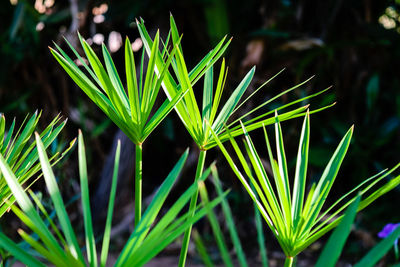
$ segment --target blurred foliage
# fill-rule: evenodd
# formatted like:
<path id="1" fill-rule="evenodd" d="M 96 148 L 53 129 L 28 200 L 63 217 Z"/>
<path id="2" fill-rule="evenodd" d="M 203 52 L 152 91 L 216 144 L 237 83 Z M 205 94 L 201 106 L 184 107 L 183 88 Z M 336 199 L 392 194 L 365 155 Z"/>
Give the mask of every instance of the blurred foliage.
<path id="1" fill-rule="evenodd" d="M 311 138 L 310 164 L 311 179 L 317 179 L 339 139 L 351 125 L 355 124 L 354 137 L 334 191 L 340 194 L 346 191 L 353 185 L 381 170 L 382 166 L 392 166 L 399 160 L 400 140 L 400 0 L 354 0 L 350 1 L 338 0 L 315 1 L 307 0 L 273 0 L 265 1 L 213 0 L 174 1 L 170 0 L 124 1 L 71 0 L 67 1 L 45 0 L 7 0 L 0 3 L 0 57 L 0 111 L 10 118 L 14 115 L 21 115 L 36 109 L 43 109 L 43 122 L 49 121 L 59 112 L 70 118 L 68 139 L 76 134 L 76 127 L 81 128 L 92 137 L 88 142 L 97 155 L 96 161 L 102 162 L 107 154 L 115 128 L 78 89 L 51 57 L 47 47 L 54 41 L 63 47 L 63 35 L 72 43 L 77 44 L 76 30 L 93 43 L 93 48 L 98 52 L 103 41 L 109 49 L 113 41 L 116 45 L 113 55 L 117 68 L 123 70 L 123 49 L 117 47 L 127 35 L 139 49 L 141 44 L 134 20 L 139 17 L 144 18 L 149 29 L 159 24 L 162 36 L 167 34 L 169 12 L 173 13 L 183 35 L 183 45 L 189 68 L 209 51 L 212 45 L 225 34 L 234 38 L 226 55 L 231 79 L 227 81 L 227 89 L 238 83 L 252 65 L 257 65 L 253 87 L 257 88 L 263 81 L 285 67 L 286 71 L 268 87 L 260 97 L 261 101 L 312 75 L 317 75 L 308 86 L 296 91 L 298 98 L 333 84 L 331 91 L 320 99 L 321 105 L 337 101 L 337 105 L 329 110 L 313 116 L 313 134 Z M 176 160 L 178 156 L 191 141 L 174 114 L 154 133 L 153 142 L 148 147 L 167 166 Z M 400 197 L 391 193 L 391 199 L 380 200 L 382 204 L 364 215 L 364 228 L 368 222 L 376 231 L 389 221 L 400 221 L 400 215 L 392 212 Z M 299 133 L 295 132 L 300 121 L 283 123 L 286 132 L 285 141 L 288 145 L 288 155 L 294 155 Z M 241 189 L 237 182 L 221 169 L 221 179 L 234 189 L 231 198 Z M 244 206 L 249 205 L 239 196 L 233 208 L 242 215 Z M 166 170 L 149 170 L 148 176 L 164 177 Z M 174 147 L 175 158 L 169 157 L 165 161 L 166 147 Z M 249 110 L 258 103 L 250 102 L 245 108 Z M 291 99 L 283 97 L 281 103 L 288 103 Z M 246 225 L 247 220 L 237 225 Z"/>

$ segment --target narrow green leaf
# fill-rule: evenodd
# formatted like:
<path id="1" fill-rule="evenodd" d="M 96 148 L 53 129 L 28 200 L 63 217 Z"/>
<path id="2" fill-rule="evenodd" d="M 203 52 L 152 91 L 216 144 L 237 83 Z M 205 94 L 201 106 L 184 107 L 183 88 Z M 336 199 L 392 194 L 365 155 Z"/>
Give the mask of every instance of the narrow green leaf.
<path id="1" fill-rule="evenodd" d="M 350 144 L 351 139 L 354 127 L 351 127 L 341 141 L 330 160 L 325 169 L 317 185 L 313 194 L 313 197 L 311 201 L 311 207 L 315 207 L 311 217 L 310 218 L 310 222 L 314 221 L 314 220 L 318 215 L 322 207 L 336 177 L 340 167 L 348 148 Z M 328 188 L 323 195 L 322 190 L 326 187 Z M 320 201 L 317 200 L 320 199 Z"/>
<path id="2" fill-rule="evenodd" d="M 124 105 L 123 98 L 120 97 L 113 85 L 111 80 L 103 66 L 93 50 L 88 43 L 79 36 L 82 41 L 82 45 L 86 55 L 94 72 L 99 79 L 102 85 L 102 87 L 105 91 L 114 108 L 125 122 L 128 118 L 130 112 L 127 112 L 127 106 L 129 105 Z"/>
<path id="3" fill-rule="evenodd" d="M 265 240 L 262 223 L 260 212 L 258 209 L 256 204 L 254 203 L 255 222 L 256 226 L 257 234 L 257 239 L 259 247 L 259 252 L 261 256 L 262 266 L 263 267 L 268 267 L 268 263 L 267 252 L 265 244 Z"/>
<path id="4" fill-rule="evenodd" d="M 68 45 L 71 50 L 85 69 L 90 75 L 97 84 L 102 88 L 102 86 L 98 78 L 95 74 L 89 67 L 85 61 L 79 54 L 75 49 L 71 43 L 66 39 L 68 38 L 64 38 L 64 39 Z M 66 53 L 54 42 L 53 43 L 57 49 L 70 64 L 74 64 L 74 63 Z M 82 45 L 83 39 L 84 38 L 79 38 L 79 39 Z M 78 31 L 78 36 L 80 36 L 79 32 Z"/>
<path id="5" fill-rule="evenodd" d="M 24 127 L 22 124 L 20 129 L 23 129 L 19 137 L 17 133 L 16 138 L 14 145 L 12 149 L 8 151 L 7 156 L 9 160 L 8 161 L 11 166 L 17 161 L 18 157 L 17 157 L 22 151 L 32 134 L 38 122 L 38 120 L 40 116 L 40 113 L 38 116 L 37 110 L 31 117 L 25 125 Z"/>
<path id="6" fill-rule="evenodd" d="M 291 200 L 289 180 L 288 174 L 286 157 L 285 152 L 282 132 L 277 112 L 275 112 L 275 116 L 276 120 L 275 125 L 275 129 L 276 145 L 278 164 L 280 177 L 282 180 L 281 182 L 283 186 L 283 193 L 284 197 L 282 203 L 284 203 L 283 208 L 284 214 L 286 221 L 286 226 L 289 230 L 292 226 L 291 207 Z"/>
<path id="7" fill-rule="evenodd" d="M 105 227 L 102 246 L 100 261 L 100 265 L 101 267 L 105 267 L 106 265 L 110 240 L 110 236 L 112 223 L 112 216 L 114 208 L 115 199 L 117 186 L 118 174 L 120 158 L 121 144 L 120 140 L 119 140 L 115 154 L 114 167 L 111 187 L 108 207 Z"/>
<path id="8" fill-rule="evenodd" d="M 92 219 L 90 205 L 89 189 L 88 182 L 87 167 L 86 160 L 86 156 L 83 137 L 81 131 L 79 131 L 78 138 L 78 153 L 79 167 L 79 171 L 81 190 L 81 196 L 83 212 L 85 233 L 86 248 L 88 255 L 88 260 L 90 267 L 97 267 L 97 259 L 96 246 L 93 231 Z"/>
<path id="9" fill-rule="evenodd" d="M 225 148 L 214 131 L 212 130 L 210 125 L 209 124 L 209 128 L 212 134 L 215 139 L 218 146 L 228 162 L 233 171 L 245 188 L 249 195 L 257 206 L 260 211 L 260 212 L 270 228 L 273 229 L 273 224 L 269 216 L 265 210 L 263 206 L 258 200 L 256 195 L 249 185 L 241 172 L 234 162 L 230 155 Z M 234 142 L 234 140 L 231 136 L 231 142 Z"/>
<path id="10" fill-rule="evenodd" d="M 56 265 L 57 266 L 64 267 L 68 267 L 67 263 L 66 263 L 61 259 L 49 251 L 41 244 L 33 238 L 26 233 L 26 232 L 21 229 L 17 229 L 19 234 L 33 249 L 44 257 L 49 261 Z"/>
<path id="11" fill-rule="evenodd" d="M 240 265 L 240 266 L 244 267 L 248 266 L 244 252 L 235 226 L 232 213 L 227 200 L 223 199 L 221 203 L 226 221 L 226 224 L 229 230 L 230 236 L 235 249 L 237 254 Z M 213 180 L 218 196 L 221 196 L 223 193 L 222 186 L 220 182 L 219 176 L 216 168 L 214 166 L 211 168 L 212 174 L 214 179 Z"/>
<path id="12" fill-rule="evenodd" d="M 143 93 L 141 105 L 141 111 L 143 112 L 148 110 L 149 108 L 151 93 L 152 88 L 153 90 L 152 82 L 153 84 L 153 78 L 155 74 L 156 54 L 159 53 L 159 31 L 157 31 L 153 44 L 149 58 L 149 61 L 146 74 L 143 90 Z"/>
<path id="13" fill-rule="evenodd" d="M 346 212 L 343 219 L 339 225 L 334 231 L 325 246 L 319 257 L 317 262 L 315 266 L 318 267 L 324 267 L 335 266 L 343 249 L 345 243 L 351 231 L 351 227 L 354 221 L 357 211 L 358 206 L 360 202 L 361 196 L 358 196 L 357 198 L 351 205 Z"/>
<path id="14" fill-rule="evenodd" d="M 129 107 L 128 100 L 128 98 L 124 89 L 121 81 L 113 61 L 110 54 L 109 53 L 104 44 L 102 44 L 102 49 L 104 60 L 109 78 L 118 96 L 125 108 Z"/>
<path id="15" fill-rule="evenodd" d="M 292 213 L 294 228 L 296 228 L 301 216 L 304 202 L 305 191 L 307 170 L 309 145 L 310 131 L 309 112 L 307 112 L 303 124 L 298 150 L 296 166 L 294 183 L 293 192 Z"/>
<path id="16" fill-rule="evenodd" d="M 33 267 L 45 267 L 46 265 L 37 260 L 28 253 L 23 249 L 19 247 L 11 240 L 5 235 L 4 234 L 0 232 L 0 246 L 4 249 L 5 249 L 9 252 L 15 257 L 23 263 L 28 266 Z"/>
<path id="17" fill-rule="evenodd" d="M 400 234 L 400 227 L 397 227 L 391 234 L 380 242 L 369 251 L 358 263 L 353 266 L 356 267 L 364 267 L 375 266 L 376 263 L 391 249 L 394 244 L 395 240 L 399 238 Z"/>
<path id="18" fill-rule="evenodd" d="M 263 107 L 277 99 L 282 96 L 298 88 L 306 83 L 311 80 L 314 76 L 312 76 L 306 80 L 282 92 L 269 99 L 260 105 L 248 112 L 241 116 L 233 122 L 228 125 L 228 127 L 247 117 Z M 316 96 L 328 90 L 330 87 L 326 89 L 306 97 L 299 99 L 298 99 L 287 104 L 283 105 L 276 109 L 274 110 L 278 111 L 282 109 L 286 108 L 300 102 L 302 102 L 308 99 Z M 260 120 L 260 119 L 274 111 L 272 111 L 263 114 L 252 119 L 251 121 L 255 121 Z M 276 75 L 267 81 L 268 82 L 276 76 Z"/>
<path id="19" fill-rule="evenodd" d="M 171 13 L 170 15 L 170 24 L 171 34 L 174 45 L 178 42 L 179 37 L 179 33 L 174 19 Z M 180 44 L 179 45 L 179 49 L 181 53 L 182 55 L 183 53 L 182 48 Z"/>
<path id="20" fill-rule="evenodd" d="M 285 224 L 282 210 L 279 205 L 276 195 L 267 175 L 267 173 L 263 165 L 260 157 L 257 152 L 253 143 L 248 133 L 242 124 L 242 127 L 246 142 L 244 143 L 247 151 L 247 154 L 251 162 L 254 171 L 263 190 L 263 194 L 259 193 L 260 198 L 264 205 L 275 226 L 275 228 L 279 229 L 283 229 Z M 256 188 L 257 192 L 259 191 L 257 183 L 252 181 L 253 187 Z M 235 150 L 238 155 L 240 155 L 238 147 L 234 145 Z M 245 166 L 245 161 L 241 158 L 242 165 Z M 263 199 L 264 194 L 268 200 L 268 202 Z M 250 171 L 246 171 L 251 178 Z"/>
<path id="21" fill-rule="evenodd" d="M 140 113 L 139 90 L 137 80 L 137 76 L 135 62 L 133 52 L 130 41 L 127 36 L 125 43 L 125 59 L 126 75 L 128 92 L 130 109 L 131 111 L 131 116 L 132 120 L 138 124 L 140 120 Z"/>
<path id="22" fill-rule="evenodd" d="M 164 66 L 159 76 L 160 77 L 154 78 L 155 82 L 152 83 L 152 89 L 150 89 L 150 93 L 149 102 L 146 108 L 143 123 L 146 122 L 155 103 L 156 99 L 157 96 L 162 85 L 163 80 L 173 59 L 175 53 L 177 48 L 177 46 L 176 45 L 169 55 L 167 61 Z M 179 95 L 183 92 L 177 92 L 177 95 Z M 171 102 L 173 101 L 175 97 L 171 100 Z M 156 74 L 155 77 L 157 76 Z"/>
<path id="23" fill-rule="evenodd" d="M 83 257 L 81 252 L 75 235 L 70 221 L 67 214 L 64 203 L 61 196 L 54 174 L 52 170 L 45 150 L 42 142 L 38 133 L 35 133 L 37 147 L 44 178 L 51 198 L 58 217 L 59 218 L 59 222 L 64 233 L 70 250 L 73 256 L 83 262 Z"/>
<path id="24" fill-rule="evenodd" d="M 12 123 L 9 129 L 5 140 L 3 144 L 2 151 L 1 149 L 1 154 L 3 154 L 4 155 L 9 145 L 11 138 L 12 137 L 15 125 L 15 118 L 14 118 Z"/>
<path id="25" fill-rule="evenodd" d="M 214 212 L 210 209 L 207 212 L 207 216 L 209 220 L 216 241 L 220 251 L 225 266 L 232 267 L 233 267 L 232 259 L 231 258 L 228 251 L 226 243 L 216 216 Z M 199 184 L 199 188 L 200 194 L 202 201 L 203 202 L 207 204 L 209 201 L 208 195 L 204 182 L 200 182 Z"/>
<path id="26" fill-rule="evenodd" d="M 215 94 L 214 99 L 213 103 L 212 101 L 212 105 L 211 114 L 209 120 L 210 124 L 212 125 L 218 109 L 221 97 L 225 83 L 227 75 L 227 69 L 225 72 L 225 59 L 223 58 L 220 69 L 219 77 L 218 80 Z"/>
<path id="27" fill-rule="evenodd" d="M 283 69 L 276 74 L 267 80 L 253 92 L 242 102 L 233 110 L 232 114 L 234 113 L 242 106 L 251 98 L 260 90 L 269 83 L 286 69 Z"/>
<path id="28" fill-rule="evenodd" d="M 203 241 L 201 237 L 196 229 L 192 229 L 192 234 L 194 241 L 196 249 L 198 252 L 203 262 L 206 267 L 213 267 L 214 265 L 209 254 L 208 253 Z"/>
<path id="29" fill-rule="evenodd" d="M 66 246 L 66 243 L 64 238 L 53 221 L 50 217 L 46 210 L 37 196 L 29 189 L 30 197 L 32 198 L 39 209 L 43 214 L 50 225 L 52 230 L 53 230 L 56 235 L 58 239 L 62 244 L 64 246 Z"/>
<path id="30" fill-rule="evenodd" d="M 236 106 L 240 100 L 243 94 L 249 85 L 254 75 L 255 70 L 254 66 L 247 74 L 243 79 L 238 86 L 233 92 L 223 107 L 212 126 L 213 130 L 218 133 L 222 128 L 222 127 L 227 121 L 231 115 Z"/>
<path id="31" fill-rule="evenodd" d="M 0 151 L 2 151 L 2 147 L 4 139 L 5 131 L 5 118 L 4 114 L 0 114 Z"/>
<path id="32" fill-rule="evenodd" d="M 56 51 L 51 48 L 51 52 L 56 59 L 59 63 L 74 81 L 88 96 L 94 103 L 98 106 L 111 118 L 116 115 L 115 109 L 110 102 L 103 93 L 98 90 L 97 88 L 88 78 L 76 65 L 69 62 Z M 108 111 L 112 110 L 115 112 L 111 113 Z"/>
<path id="33" fill-rule="evenodd" d="M 207 71 L 205 74 L 203 92 L 203 97 L 202 116 L 202 120 L 209 120 L 210 118 L 212 104 L 213 92 L 213 67 L 211 66 Z"/>

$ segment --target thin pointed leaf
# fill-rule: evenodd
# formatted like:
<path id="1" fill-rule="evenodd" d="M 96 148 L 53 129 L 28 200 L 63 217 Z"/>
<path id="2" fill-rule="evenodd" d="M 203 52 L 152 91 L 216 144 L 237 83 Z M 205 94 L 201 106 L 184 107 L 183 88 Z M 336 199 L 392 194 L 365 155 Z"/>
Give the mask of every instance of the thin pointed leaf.
<path id="1" fill-rule="evenodd" d="M 210 120 L 211 109 L 212 105 L 213 91 L 213 67 L 211 66 L 207 71 L 204 78 L 203 97 L 202 116 L 202 120 Z"/>
<path id="2" fill-rule="evenodd" d="M 306 183 L 306 179 L 308 160 L 309 143 L 310 133 L 309 113 L 307 113 L 304 120 L 302 129 L 298 151 L 297 158 L 294 185 L 293 190 L 292 215 L 294 224 L 294 228 L 296 228 L 301 216 L 304 202 L 305 189 Z"/>
<path id="3" fill-rule="evenodd" d="M 85 233 L 86 248 L 88 255 L 88 261 L 91 267 L 97 266 L 97 257 L 95 241 L 93 232 L 92 217 L 90 207 L 90 202 L 88 180 L 86 158 L 83 136 L 81 131 L 79 131 L 78 140 L 78 149 L 79 171 L 81 190 L 81 196 L 83 212 Z"/>
<path id="4" fill-rule="evenodd" d="M 4 114 L 0 114 L 0 151 L 2 150 L 3 140 L 4 142 L 5 128 L 5 118 Z"/>
<path id="5" fill-rule="evenodd" d="M 311 201 L 311 206 L 315 206 L 317 207 L 310 220 L 313 221 L 319 213 L 323 205 L 333 183 L 336 177 L 342 162 L 349 146 L 353 131 L 353 127 L 352 126 L 343 138 L 338 146 L 329 162 L 326 167 L 319 181 L 313 194 L 313 197 Z M 320 196 L 324 187 L 328 187 L 324 194 L 319 202 L 317 200 Z"/>
<path id="6" fill-rule="evenodd" d="M 358 263 L 353 266 L 356 267 L 364 267 L 375 266 L 375 265 L 392 247 L 396 239 L 398 239 L 400 235 L 400 227 L 397 227 L 390 235 L 380 242 L 369 251 Z"/>
<path id="7" fill-rule="evenodd" d="M 33 267 L 45 267 L 46 265 L 37 260 L 28 253 L 23 249 L 18 246 L 10 239 L 2 233 L 0 233 L 0 246 L 4 249 L 5 249 L 9 252 L 20 261 L 28 266 Z"/>
<path id="8" fill-rule="evenodd" d="M 212 126 L 213 130 L 218 133 L 222 128 L 222 127 L 227 121 L 232 112 L 240 100 L 243 94 L 249 85 L 254 75 L 255 70 L 254 66 L 247 74 L 243 79 L 238 86 L 233 92 L 223 107 Z"/>
<path id="9" fill-rule="evenodd" d="M 232 259 L 231 258 L 228 252 L 227 246 L 215 213 L 211 209 L 207 209 L 207 216 L 209 220 L 212 230 L 223 260 L 225 266 L 232 267 L 233 267 Z M 201 198 L 203 203 L 208 204 L 209 202 L 208 194 L 204 183 L 205 182 L 200 182 L 199 185 L 199 189 Z"/>
<path id="10" fill-rule="evenodd" d="M 153 81 L 153 78 L 155 74 L 155 70 L 154 72 L 156 61 L 156 54 L 159 53 L 159 31 L 157 31 L 153 44 L 149 58 L 149 61 L 146 74 L 143 90 L 143 92 L 141 104 L 141 111 L 143 112 L 148 110 L 149 108 L 150 99 L 153 87 L 152 85 Z"/>
<path id="11" fill-rule="evenodd" d="M 278 164 L 280 177 L 282 181 L 284 196 L 282 204 L 284 202 L 283 209 L 286 221 L 287 228 L 292 228 L 291 205 L 291 200 L 289 180 L 288 174 L 286 157 L 285 152 L 282 132 L 279 120 L 277 117 L 277 113 L 275 113 L 276 122 L 275 125 L 276 145 Z"/>
<path id="12" fill-rule="evenodd" d="M 113 86 L 118 95 L 119 98 L 124 106 L 127 107 L 129 106 L 128 102 L 128 98 L 123 87 L 122 83 L 118 74 L 115 66 L 110 54 L 109 53 L 104 44 L 102 44 L 102 49 L 104 60 L 106 67 L 108 75 Z"/>
<path id="13" fill-rule="evenodd" d="M 209 254 L 208 253 L 203 241 L 202 240 L 201 236 L 199 234 L 196 229 L 192 229 L 192 234 L 197 252 L 198 252 L 203 262 L 206 267 L 213 267 L 214 265 Z"/>
<path id="14" fill-rule="evenodd" d="M 230 236 L 236 252 L 240 265 L 240 266 L 244 267 L 248 266 L 244 252 L 237 232 L 234 221 L 233 220 L 233 216 L 227 200 L 223 199 L 221 203 L 226 221 L 226 224 L 229 230 Z M 212 174 L 214 179 L 213 180 L 218 196 L 221 196 L 223 193 L 222 187 L 217 170 L 215 167 L 211 167 Z"/>
<path id="15" fill-rule="evenodd" d="M 105 267 L 106 265 L 110 240 L 112 217 L 114 206 L 117 186 L 118 174 L 120 158 L 121 144 L 120 140 L 118 143 L 117 148 L 115 154 L 114 167 L 111 187 L 108 207 L 105 228 L 104 233 L 101 253 L 100 260 L 100 265 L 101 267 Z"/>
<path id="16" fill-rule="evenodd" d="M 354 221 L 357 211 L 358 206 L 360 202 L 361 196 L 358 196 L 357 198 L 351 205 L 346 212 L 343 219 L 339 225 L 334 231 L 325 246 L 319 257 L 317 262 L 315 266 L 318 267 L 326 267 L 335 266 L 343 249 L 345 243 L 351 231 L 351 227 Z"/>
<path id="17" fill-rule="evenodd" d="M 75 257 L 83 262 L 83 257 L 70 221 L 66 212 L 64 203 L 61 196 L 54 174 L 52 170 L 45 150 L 42 142 L 40 138 L 39 134 L 35 133 L 36 140 L 38 151 L 40 161 L 43 173 L 44 178 L 51 198 L 58 217 L 59 218 L 59 222 L 64 233 L 70 250 Z"/>
<path id="18" fill-rule="evenodd" d="M 133 52 L 130 41 L 127 36 L 125 43 L 125 57 L 126 75 L 128 92 L 129 100 L 129 104 L 131 112 L 131 117 L 134 122 L 139 123 L 140 119 L 140 113 L 139 90 L 136 76 L 137 75 Z"/>

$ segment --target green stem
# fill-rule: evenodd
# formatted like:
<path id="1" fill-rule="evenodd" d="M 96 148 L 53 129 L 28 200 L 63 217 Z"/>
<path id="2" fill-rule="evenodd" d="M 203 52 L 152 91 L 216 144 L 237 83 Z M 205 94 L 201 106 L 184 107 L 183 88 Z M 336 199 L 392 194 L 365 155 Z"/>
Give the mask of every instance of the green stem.
<path id="1" fill-rule="evenodd" d="M 295 257 L 287 256 L 284 264 L 284 267 L 291 267 L 295 265 L 293 265 L 294 263 Z"/>
<path id="2" fill-rule="evenodd" d="M 142 144 L 137 144 L 136 147 L 135 168 L 135 227 L 137 226 L 141 218 L 142 200 Z"/>
<path id="3" fill-rule="evenodd" d="M 182 245 L 180 257 L 178 266 L 181 267 L 185 266 L 185 265 L 189 243 L 192 228 L 192 224 L 185 232 Z M 200 150 L 197 167 L 196 171 L 195 182 L 200 178 L 202 174 L 205 161 L 206 154 L 206 150 Z M 189 209 L 189 213 L 193 216 L 196 208 L 198 195 L 198 191 L 192 196 Z"/>

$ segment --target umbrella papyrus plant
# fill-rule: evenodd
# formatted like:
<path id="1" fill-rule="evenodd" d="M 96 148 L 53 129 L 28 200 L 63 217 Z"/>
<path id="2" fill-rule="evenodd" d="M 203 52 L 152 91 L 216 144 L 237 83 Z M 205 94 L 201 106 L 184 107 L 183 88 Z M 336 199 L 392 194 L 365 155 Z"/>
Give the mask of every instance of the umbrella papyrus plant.
<path id="1" fill-rule="evenodd" d="M 353 126 L 349 129 L 339 144 L 318 181 L 312 184 L 310 189 L 306 195 L 306 181 L 310 134 L 310 124 L 309 115 L 307 111 L 302 128 L 296 164 L 294 180 L 289 179 L 287 162 L 285 152 L 282 132 L 278 116 L 276 116 L 275 128 L 276 158 L 273 154 L 267 132 L 264 127 L 265 140 L 272 171 L 272 178 L 268 173 L 246 129 L 242 126 L 245 136 L 245 153 L 243 153 L 233 137 L 229 139 L 250 182 L 254 187 L 253 191 L 244 175 L 234 162 L 232 158 L 214 132 L 213 133 L 220 148 L 234 172 L 241 182 L 252 199 L 256 204 L 266 222 L 278 241 L 287 258 L 286 265 L 291 266 L 295 256 L 337 225 L 342 218 L 342 211 L 356 199 L 355 192 L 366 196 L 360 203 L 358 210 L 363 209 L 376 199 L 400 184 L 400 175 L 387 182 L 371 193 L 371 189 L 400 166 L 399 164 L 389 171 L 385 170 L 378 174 L 367 179 L 339 199 L 329 207 L 324 206 L 327 197 L 332 187 L 349 146 L 353 131 Z M 250 159 L 250 163 L 246 162 L 245 155 Z"/>
<path id="2" fill-rule="evenodd" d="M 143 50 L 138 79 L 137 76 L 134 55 L 130 41 L 126 37 L 125 50 L 126 91 L 118 74 L 110 54 L 103 43 L 102 51 L 105 68 L 88 43 L 79 35 L 88 65 L 67 40 L 67 42 L 77 59 L 87 72 L 83 72 L 69 56 L 57 45 L 55 50 L 50 48 L 51 52 L 59 63 L 75 82 L 104 113 L 127 135 L 135 145 L 136 149 L 135 166 L 135 226 L 140 221 L 142 205 L 142 144 L 150 134 L 161 122 L 185 94 L 183 90 L 177 91 L 173 98 L 165 100 L 158 109 L 154 108 L 161 84 L 175 53 L 177 46 L 170 51 L 159 51 L 159 33 L 157 32 L 149 54 L 149 59 L 146 73 L 144 73 L 144 50 Z M 163 67 L 158 74 L 154 71 L 156 59 L 160 55 L 163 62 Z"/>
<path id="3" fill-rule="evenodd" d="M 41 167 L 49 194 L 54 207 L 55 216 L 52 218 L 33 192 L 29 195 L 23 188 L 3 156 L 0 153 L 0 169 L 19 206 L 14 205 L 10 208 L 35 236 L 28 234 L 25 230 L 19 229 L 18 233 L 24 241 L 30 245 L 28 249 L 10 239 L 5 233 L 0 232 L 0 247 L 28 266 L 33 267 L 46 266 L 50 263 L 55 266 L 65 267 L 74 266 L 106 266 L 110 242 L 110 236 L 117 184 L 117 177 L 120 158 L 120 142 L 117 147 L 109 202 L 105 227 L 100 255 L 97 254 L 97 248 L 94 235 L 90 204 L 85 148 L 82 134 L 79 133 L 78 144 L 79 170 L 81 189 L 81 198 L 83 210 L 83 223 L 85 231 L 84 237 L 87 253 L 83 253 L 67 213 L 55 176 L 53 172 L 43 144 L 36 133 L 36 141 Z M 159 188 L 143 215 L 141 220 L 128 239 L 114 265 L 115 266 L 143 266 L 183 233 L 189 226 L 201 218 L 211 209 L 220 203 L 225 196 L 227 192 L 215 199 L 206 203 L 198 205 L 194 216 L 182 211 L 193 195 L 198 189 L 205 190 L 203 185 L 204 181 L 211 172 L 209 167 L 197 183 L 193 183 L 172 205 L 162 216 L 158 216 L 164 203 L 180 174 L 188 155 L 188 150 L 186 150 Z M 60 228 L 55 227 L 58 222 Z"/>
<path id="4" fill-rule="evenodd" d="M 243 120 L 243 125 L 247 132 L 275 122 L 275 118 L 268 117 L 274 111 L 266 112 L 254 117 L 254 113 L 281 96 L 292 91 L 308 82 L 311 78 L 288 89 L 254 108 L 234 121 L 230 120 L 241 106 L 282 71 L 268 80 L 253 93 L 243 101 L 241 100 L 251 82 L 255 72 L 255 66 L 250 70 L 243 79 L 231 93 L 225 104 L 221 105 L 221 101 L 228 70 L 223 60 L 214 86 L 214 67 L 215 63 L 226 49 L 230 42 L 225 36 L 190 72 L 187 68 L 180 43 L 180 36 L 172 14 L 170 20 L 170 32 L 164 44 L 166 48 L 171 41 L 173 47 L 178 47 L 171 63 L 176 79 L 169 72 L 165 73 L 162 85 L 167 96 L 172 100 L 182 89 L 189 91 L 175 107 L 176 111 L 182 122 L 200 150 L 195 179 L 201 176 L 207 150 L 216 146 L 216 141 L 207 125 L 207 123 L 222 142 L 229 139 L 228 130 L 231 136 L 237 136 L 244 133 L 238 121 Z M 145 28 L 143 19 L 137 23 L 142 40 L 148 54 L 152 53 L 152 47 L 154 42 Z M 278 115 L 281 121 L 304 115 L 308 105 L 304 105 Z M 193 87 L 204 73 L 204 80 L 201 110 L 196 100 Z M 189 242 L 191 229 L 189 228 L 184 237 L 180 262 L 179 266 L 184 266 L 186 258 L 186 254 Z M 289 103 L 279 108 L 279 110 L 287 108 L 323 93 L 326 89 Z M 162 52 L 157 53 L 155 66 L 158 71 L 165 69 Z M 195 194 L 188 209 L 193 210 L 198 199 Z M 311 112 L 317 112 L 328 107 L 324 107 Z"/>
<path id="5" fill-rule="evenodd" d="M 38 162 L 38 154 L 34 143 L 31 139 L 33 133 L 37 127 L 41 113 L 36 111 L 32 116 L 26 116 L 21 126 L 17 127 L 14 119 L 10 127 L 6 129 L 6 120 L 4 115 L 0 113 L 0 153 L 4 155 L 5 160 L 15 174 L 19 182 L 26 185 L 28 183 L 32 184 L 37 178 L 33 181 L 29 180 L 40 170 L 40 165 Z M 57 115 L 50 124 L 41 132 L 40 136 L 46 148 L 51 145 L 66 124 L 66 120 L 61 122 L 60 123 L 61 117 Z M 0 195 L 1 199 L 0 208 L 0 217 L 5 213 L 10 206 L 15 200 L 2 174 L 0 172 Z M 64 154 L 70 149 L 74 142 L 74 140 L 67 149 L 62 154 L 56 153 L 50 158 L 51 164 L 54 164 L 61 159 Z"/>

